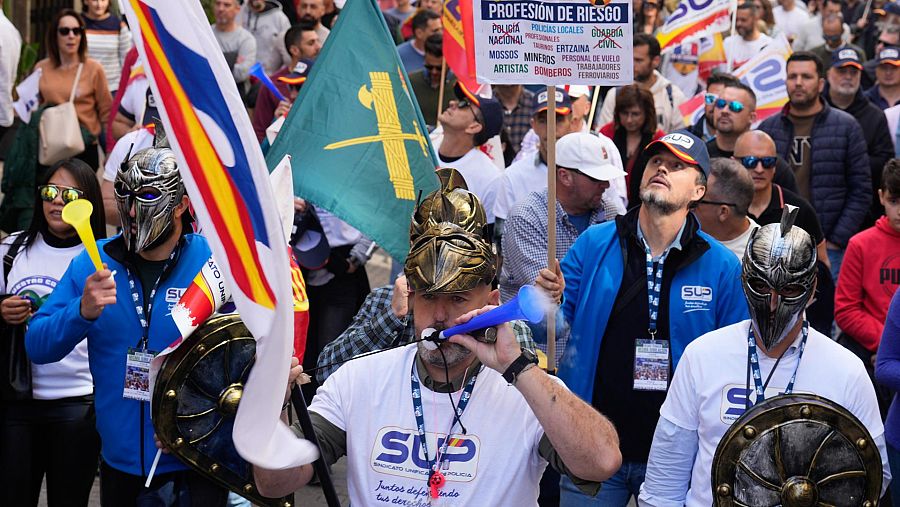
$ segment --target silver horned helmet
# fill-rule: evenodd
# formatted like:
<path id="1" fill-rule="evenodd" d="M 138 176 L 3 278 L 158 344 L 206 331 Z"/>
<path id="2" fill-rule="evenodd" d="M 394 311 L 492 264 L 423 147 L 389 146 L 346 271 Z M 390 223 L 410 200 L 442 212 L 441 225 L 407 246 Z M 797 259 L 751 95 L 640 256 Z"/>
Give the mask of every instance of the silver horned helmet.
<path id="1" fill-rule="evenodd" d="M 755 330 L 766 349 L 770 350 L 784 339 L 800 318 L 813 293 L 817 271 L 816 263 L 817 259 L 816 246 L 810 235 L 802 229 L 793 225 L 799 209 L 795 206 L 786 205 L 780 223 L 766 225 L 757 229 L 752 233 L 744 254 L 742 277 L 743 287 L 748 303 L 750 314 Z M 772 307 L 772 298 L 776 298 L 774 311 Z"/>
<path id="2" fill-rule="evenodd" d="M 175 207 L 182 201 L 185 191 L 174 152 L 170 149 L 161 126 L 157 126 L 153 147 L 141 150 L 126 159 L 118 171 L 114 185 L 116 202 L 123 229 L 123 236 L 128 250 L 137 253 L 154 247 L 168 238 L 173 226 Z M 129 212 L 134 207 L 134 218 Z"/>

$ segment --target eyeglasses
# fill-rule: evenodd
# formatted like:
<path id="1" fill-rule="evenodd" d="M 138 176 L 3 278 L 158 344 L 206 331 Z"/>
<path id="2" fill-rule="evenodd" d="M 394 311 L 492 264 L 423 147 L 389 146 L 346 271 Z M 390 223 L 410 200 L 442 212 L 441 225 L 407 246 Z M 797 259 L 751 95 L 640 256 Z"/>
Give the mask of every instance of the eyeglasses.
<path id="1" fill-rule="evenodd" d="M 735 207 L 737 207 L 735 203 L 724 202 L 720 201 L 716 201 L 701 199 L 703 200 L 698 201 L 698 204 L 722 205 L 726 206 Z"/>
<path id="2" fill-rule="evenodd" d="M 49 184 L 38 187 L 40 198 L 46 202 L 53 202 L 57 197 L 61 195 L 63 202 L 66 204 L 84 197 L 84 191 L 71 187 L 70 187 Z"/>
<path id="3" fill-rule="evenodd" d="M 758 163 L 762 163 L 763 168 L 768 169 L 773 169 L 776 165 L 777 157 L 766 157 L 747 156 L 738 158 L 742 165 L 747 169 L 755 169 Z"/>
<path id="4" fill-rule="evenodd" d="M 427 70 L 433 72 L 437 72 L 441 70 L 442 66 L 440 65 L 433 65 L 425 64 L 424 67 Z"/>
<path id="5" fill-rule="evenodd" d="M 718 95 L 711 93 L 706 93 L 705 96 L 705 102 L 707 105 L 711 105 L 715 103 L 718 98 Z"/>
<path id="6" fill-rule="evenodd" d="M 739 113 L 743 111 L 744 106 L 741 102 L 737 101 L 727 101 L 722 98 L 718 98 L 715 102 L 715 107 L 718 109 L 724 109 L 727 105 L 730 111 L 735 113 Z"/>
<path id="7" fill-rule="evenodd" d="M 84 30 L 80 27 L 58 27 L 57 31 L 58 31 L 59 35 L 64 36 L 68 36 L 71 32 L 75 36 L 81 36 Z"/>
<path id="8" fill-rule="evenodd" d="M 658 5 L 656 3 L 646 2 L 643 5 L 643 9 L 658 9 Z"/>
<path id="9" fill-rule="evenodd" d="M 126 199 L 130 197 L 142 202 L 152 202 L 161 198 L 163 194 L 160 190 L 154 187 L 142 187 L 136 191 L 132 191 L 123 184 L 117 182 L 114 188 L 117 198 Z"/>

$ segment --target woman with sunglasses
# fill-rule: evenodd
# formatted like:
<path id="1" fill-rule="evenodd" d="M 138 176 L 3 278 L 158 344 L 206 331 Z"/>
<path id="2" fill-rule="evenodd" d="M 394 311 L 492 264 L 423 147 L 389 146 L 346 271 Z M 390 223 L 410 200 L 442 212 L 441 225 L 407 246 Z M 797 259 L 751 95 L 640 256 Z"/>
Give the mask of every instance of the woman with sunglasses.
<path id="1" fill-rule="evenodd" d="M 620 154 L 625 166 L 626 176 L 626 184 L 630 190 L 633 169 L 643 153 L 644 149 L 649 143 L 662 137 L 665 133 L 658 128 L 653 94 L 637 85 L 629 85 L 621 87 L 616 96 L 616 103 L 613 116 L 613 121 L 601 127 L 600 133 L 613 140 Z M 633 202 L 629 195 L 629 202 Z"/>
<path id="2" fill-rule="evenodd" d="M 54 18 L 46 35 L 45 45 L 48 57 L 38 62 L 35 67 L 43 70 L 39 86 L 42 106 L 60 104 L 69 100 L 73 85 L 77 86 L 74 102 L 79 122 L 85 135 L 85 152 L 74 157 L 82 160 L 96 170 L 99 166 L 99 158 L 97 140 L 101 132 L 101 127 L 106 124 L 110 111 L 112 99 L 104 69 L 98 61 L 87 57 L 87 43 L 85 31 L 85 24 L 81 16 L 73 10 L 68 8 L 60 10 Z M 81 65 L 81 73 L 78 77 L 78 70 Z"/>
<path id="3" fill-rule="evenodd" d="M 88 364 L 87 341 L 82 341 L 73 351 L 56 363 L 31 366 L 31 399 L 3 401 L 0 409 L 0 506 L 37 506 L 42 480 L 46 475 L 48 505 L 87 505 L 98 464 L 99 440 L 94 419 L 93 383 Z M 30 317 L 50 295 L 70 263 L 84 248 L 74 229 L 61 220 L 64 205 L 74 200 L 88 199 L 95 208 L 90 221 L 96 239 L 104 238 L 106 229 L 99 183 L 93 170 L 80 160 L 70 159 L 55 164 L 39 181 L 34 199 L 35 211 L 29 227 L 4 239 L 0 245 L 0 257 L 14 257 L 7 273 L 0 281 L 0 338 L 6 340 L 15 331 L 23 333 Z"/>
<path id="4" fill-rule="evenodd" d="M 105 72 L 110 93 L 114 96 L 118 87 L 126 55 L 132 46 L 131 33 L 123 20 L 110 12 L 110 0 L 83 0 L 83 16 L 85 24 L 88 57 L 97 60 L 102 66 Z"/>

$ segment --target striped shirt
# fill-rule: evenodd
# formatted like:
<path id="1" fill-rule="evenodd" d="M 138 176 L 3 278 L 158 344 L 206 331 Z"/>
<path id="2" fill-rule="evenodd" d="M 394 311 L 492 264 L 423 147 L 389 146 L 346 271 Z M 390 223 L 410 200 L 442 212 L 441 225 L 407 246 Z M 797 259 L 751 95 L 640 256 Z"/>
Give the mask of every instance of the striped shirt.
<path id="1" fill-rule="evenodd" d="M 111 15 L 103 20 L 95 20 L 85 16 L 87 43 L 87 56 L 101 63 L 104 70 L 111 93 L 115 94 L 119 84 L 123 64 L 127 53 L 132 45 L 131 33 L 126 25 L 119 17 Z"/>

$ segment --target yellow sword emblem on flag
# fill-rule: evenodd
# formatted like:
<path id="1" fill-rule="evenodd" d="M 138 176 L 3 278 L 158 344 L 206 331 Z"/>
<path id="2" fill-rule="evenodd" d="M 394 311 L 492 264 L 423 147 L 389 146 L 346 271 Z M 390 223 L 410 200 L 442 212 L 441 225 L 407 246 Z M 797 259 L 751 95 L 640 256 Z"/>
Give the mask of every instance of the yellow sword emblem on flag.
<path id="1" fill-rule="evenodd" d="M 370 72 L 371 90 L 365 84 L 360 87 L 358 94 L 359 102 L 368 109 L 375 111 L 379 134 L 354 138 L 325 145 L 326 150 L 338 149 L 356 145 L 372 143 L 382 143 L 390 180 L 395 190 L 395 195 L 398 199 L 415 200 L 414 184 L 405 145 L 406 140 L 418 141 L 424 156 L 428 156 L 426 140 L 422 134 L 417 122 L 413 121 L 415 133 L 404 133 L 400 122 L 392 84 L 388 72 Z"/>

